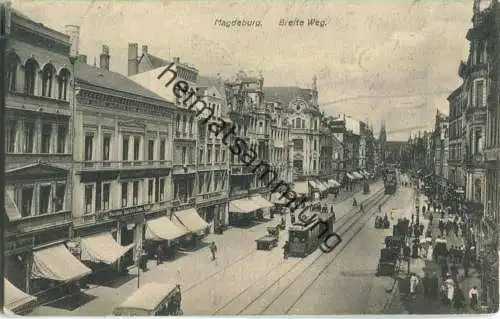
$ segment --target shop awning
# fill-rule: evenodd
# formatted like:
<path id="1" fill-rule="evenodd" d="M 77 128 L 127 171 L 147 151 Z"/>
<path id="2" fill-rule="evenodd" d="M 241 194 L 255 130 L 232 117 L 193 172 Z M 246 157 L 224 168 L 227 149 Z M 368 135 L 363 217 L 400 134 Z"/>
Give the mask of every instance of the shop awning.
<path id="1" fill-rule="evenodd" d="M 28 294 L 27 294 L 15 286 L 9 281 L 4 277 L 4 307 L 14 312 L 24 307 L 28 307 L 30 304 L 34 304 L 37 298 Z"/>
<path id="2" fill-rule="evenodd" d="M 364 170 L 363 169 L 363 173 L 369 177 L 372 175 L 368 172 L 369 171 Z"/>
<path id="3" fill-rule="evenodd" d="M 91 261 L 96 263 L 101 262 L 109 265 L 114 263 L 122 256 L 136 245 L 133 243 L 126 246 L 122 246 L 115 241 L 110 233 L 104 233 L 96 235 L 82 238 L 80 246 L 81 248 L 81 260 Z"/>
<path id="4" fill-rule="evenodd" d="M 265 209 L 273 207 L 273 204 L 260 195 L 256 195 L 258 196 L 253 196 L 251 197 L 251 201 L 255 203 L 255 204 L 258 208 L 256 209 Z"/>
<path id="5" fill-rule="evenodd" d="M 346 172 L 346 175 L 348 179 L 353 180 L 355 179 L 353 175 L 350 174 L 352 173 Z"/>
<path id="6" fill-rule="evenodd" d="M 316 181 L 310 180 L 308 182 L 311 187 L 311 188 L 315 189 L 319 189 L 320 188 Z"/>
<path id="7" fill-rule="evenodd" d="M 341 186 L 340 183 L 339 183 L 335 180 L 334 179 L 330 179 L 328 182 L 329 186 L 332 188 L 340 187 Z"/>
<path id="8" fill-rule="evenodd" d="M 353 175 L 355 179 L 362 179 L 364 178 L 363 175 L 362 175 L 357 172 L 352 172 L 352 176 Z"/>
<path id="9" fill-rule="evenodd" d="M 156 219 L 148 220 L 146 224 L 146 231 L 145 238 L 148 240 L 159 241 L 170 240 L 174 240 L 188 233 L 188 230 L 183 227 L 182 228 L 175 225 L 169 218 L 164 216 Z"/>
<path id="10" fill-rule="evenodd" d="M 294 192 L 298 194 L 306 194 L 306 196 L 309 192 L 309 187 L 307 182 L 295 182 L 294 185 Z"/>
<path id="11" fill-rule="evenodd" d="M 271 196 L 271 202 L 275 204 L 284 205 L 288 204 L 289 200 L 285 197 L 283 195 L 283 198 L 281 193 L 273 193 Z"/>
<path id="12" fill-rule="evenodd" d="M 209 226 L 199 215 L 195 209 L 191 208 L 186 210 L 179 211 L 174 213 L 175 216 L 180 223 L 190 231 L 194 233 L 198 233 L 202 231 Z"/>
<path id="13" fill-rule="evenodd" d="M 59 281 L 70 281 L 79 279 L 89 275 L 92 271 L 84 265 L 75 257 L 71 253 L 62 243 L 58 245 L 33 252 L 33 257 L 32 278 L 44 278 Z"/>
<path id="14" fill-rule="evenodd" d="M 234 200 L 230 202 L 229 208 L 229 212 L 234 213 L 250 213 L 258 209 L 258 208 L 255 202 L 248 198 L 241 198 L 243 199 Z"/>

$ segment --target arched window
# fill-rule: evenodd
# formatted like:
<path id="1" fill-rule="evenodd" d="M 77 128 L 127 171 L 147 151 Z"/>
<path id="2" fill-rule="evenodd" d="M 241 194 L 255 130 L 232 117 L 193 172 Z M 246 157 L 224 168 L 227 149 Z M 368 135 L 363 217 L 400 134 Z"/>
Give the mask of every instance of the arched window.
<path id="1" fill-rule="evenodd" d="M 58 98 L 61 100 L 67 100 L 67 90 L 70 76 L 70 72 L 66 69 L 62 69 L 59 74 L 58 78 L 59 86 L 58 90 L 59 88 Z"/>
<path id="2" fill-rule="evenodd" d="M 180 127 L 180 122 L 181 118 L 179 114 L 177 114 L 176 121 L 176 130 L 179 131 Z"/>
<path id="3" fill-rule="evenodd" d="M 295 128 L 299 128 L 300 130 L 301 126 L 301 119 L 299 118 L 297 118 L 295 122 Z"/>
<path id="4" fill-rule="evenodd" d="M 11 91 L 16 91 L 17 72 L 18 68 L 18 60 L 19 62 L 17 55 L 14 53 L 10 53 L 7 58 L 7 66 L 8 90 Z"/>
<path id="5" fill-rule="evenodd" d="M 35 93 L 36 76 L 38 65 L 38 64 L 35 59 L 30 59 L 26 62 L 25 67 L 25 90 L 26 94 L 34 95 Z"/>
<path id="6" fill-rule="evenodd" d="M 53 65 L 49 63 L 45 65 L 42 71 L 42 96 L 47 97 L 51 97 L 52 93 L 52 85 L 55 71 Z"/>

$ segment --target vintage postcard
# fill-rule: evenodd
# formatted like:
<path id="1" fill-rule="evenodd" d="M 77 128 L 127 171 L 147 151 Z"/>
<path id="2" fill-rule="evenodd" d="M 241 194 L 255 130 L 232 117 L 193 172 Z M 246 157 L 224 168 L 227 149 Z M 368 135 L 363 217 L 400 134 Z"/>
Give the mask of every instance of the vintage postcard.
<path id="1" fill-rule="evenodd" d="M 4 208 L 2 231 L 2 308 L 5 314 L 28 316 L 143 316 L 469 314 L 498 312 L 500 177 L 500 6 L 499 0 L 422 0 L 224 1 L 188 0 L 137 1 L 70 1 L 14 0 L 1 3 L 2 136 L 0 203 Z"/>

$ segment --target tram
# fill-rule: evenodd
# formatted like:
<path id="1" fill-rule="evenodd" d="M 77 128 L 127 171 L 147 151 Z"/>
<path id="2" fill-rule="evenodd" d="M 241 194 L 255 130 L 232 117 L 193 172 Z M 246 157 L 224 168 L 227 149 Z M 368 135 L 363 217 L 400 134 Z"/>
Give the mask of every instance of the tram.
<path id="1" fill-rule="evenodd" d="M 393 167 L 388 167 L 384 169 L 383 179 L 385 191 L 385 194 L 393 194 L 396 192 L 397 186 L 397 172 L 395 168 Z"/>

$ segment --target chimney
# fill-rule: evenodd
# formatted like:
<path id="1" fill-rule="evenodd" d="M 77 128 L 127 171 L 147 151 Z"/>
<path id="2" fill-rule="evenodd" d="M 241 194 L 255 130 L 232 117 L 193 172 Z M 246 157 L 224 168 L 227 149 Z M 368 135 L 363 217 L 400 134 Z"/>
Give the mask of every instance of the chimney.
<path id="1" fill-rule="evenodd" d="M 180 63 L 180 57 L 173 57 L 173 62 L 177 64 Z"/>
<path id="2" fill-rule="evenodd" d="M 87 64 L 87 55 L 81 54 L 79 54 L 77 59 L 80 63 Z"/>
<path id="3" fill-rule="evenodd" d="M 65 26 L 66 34 L 70 36 L 69 37 L 70 44 L 71 44 L 69 56 L 75 58 L 77 58 L 79 53 L 79 45 L 80 27 L 76 25 L 67 25 Z"/>
<path id="4" fill-rule="evenodd" d="M 128 76 L 130 76 L 134 75 L 138 73 L 138 44 L 136 43 L 129 43 L 128 46 Z M 143 49 L 144 51 L 144 46 Z"/>
<path id="5" fill-rule="evenodd" d="M 148 53 L 148 46 L 146 45 L 142 45 L 142 54 L 144 54 Z"/>
<path id="6" fill-rule="evenodd" d="M 99 68 L 104 69 L 109 71 L 110 61 L 109 51 L 109 47 L 107 45 L 103 45 L 102 48 L 102 52 L 100 55 L 100 61 Z"/>

